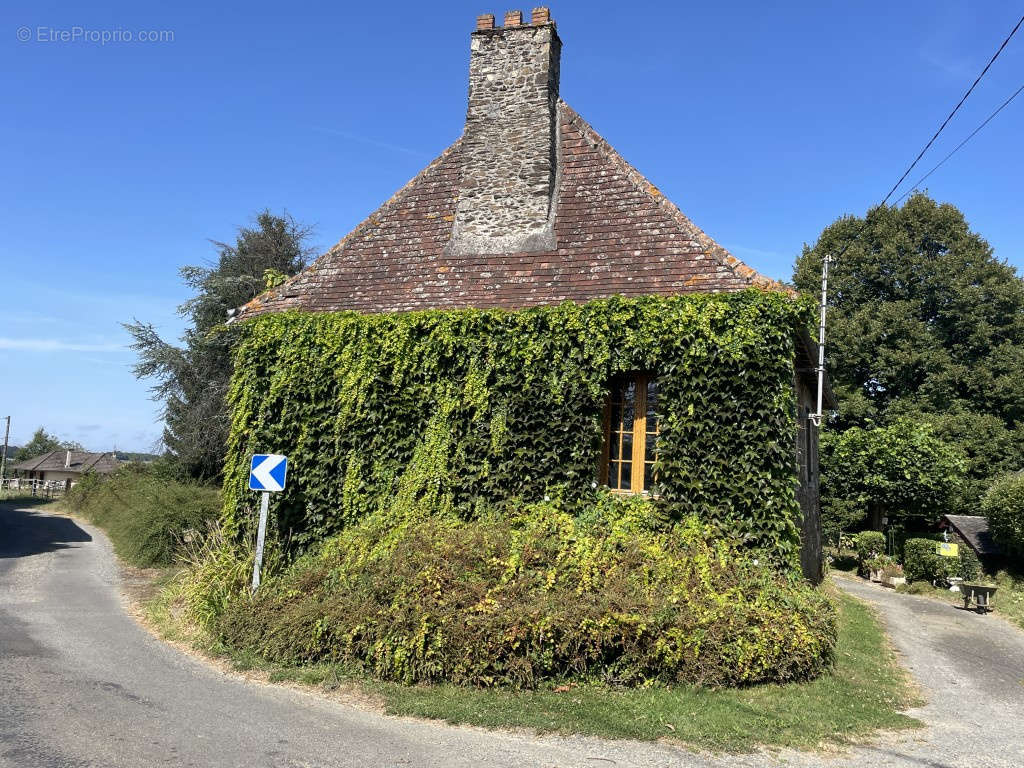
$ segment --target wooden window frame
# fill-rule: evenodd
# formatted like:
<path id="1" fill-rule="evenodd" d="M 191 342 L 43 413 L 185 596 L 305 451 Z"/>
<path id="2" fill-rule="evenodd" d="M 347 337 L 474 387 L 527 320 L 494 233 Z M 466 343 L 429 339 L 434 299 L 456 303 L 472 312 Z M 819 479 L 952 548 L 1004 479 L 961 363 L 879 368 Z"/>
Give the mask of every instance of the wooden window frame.
<path id="1" fill-rule="evenodd" d="M 647 393 L 649 383 L 658 377 L 649 372 L 634 372 L 616 378 L 613 382 L 605 402 L 603 422 L 603 438 L 599 479 L 601 484 L 609 487 L 612 493 L 631 495 L 652 493 L 657 481 L 657 476 L 653 478 L 652 488 L 645 487 L 646 452 L 648 435 L 647 426 Z M 612 487 L 610 475 L 610 448 L 612 435 L 611 412 L 612 398 L 615 387 L 624 381 L 634 383 L 635 399 L 633 405 L 632 447 L 630 459 L 630 488 Z M 621 440 L 624 431 L 619 433 L 619 462 L 623 461 Z M 660 420 L 652 437 L 655 441 L 660 431 Z M 655 461 L 657 461 L 657 454 L 655 449 Z"/>

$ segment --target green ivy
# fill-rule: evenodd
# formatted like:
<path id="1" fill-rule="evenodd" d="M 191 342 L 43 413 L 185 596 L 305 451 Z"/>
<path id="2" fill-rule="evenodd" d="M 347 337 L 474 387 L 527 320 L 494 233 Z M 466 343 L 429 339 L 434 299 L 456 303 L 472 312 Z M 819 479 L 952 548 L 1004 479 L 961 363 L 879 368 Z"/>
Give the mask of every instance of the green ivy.
<path id="1" fill-rule="evenodd" d="M 518 504 L 556 495 L 568 504 L 593 502 L 602 440 L 602 412 L 611 377 L 638 369 L 657 373 L 660 395 L 658 514 L 678 520 L 694 514 L 719 535 L 770 552 L 782 562 L 794 565 L 799 547 L 795 490 L 793 358 L 795 331 L 811 317 L 808 304 L 781 294 L 750 290 L 742 293 L 600 300 L 515 311 L 465 309 L 367 315 L 352 313 L 285 313 L 258 317 L 242 325 L 231 390 L 232 424 L 225 470 L 225 518 L 230 532 L 251 527 L 256 496 L 246 486 L 250 454 L 273 451 L 290 456 L 288 489 L 273 499 L 278 531 L 301 549 L 336 534 L 354 522 L 385 509 L 398 520 L 438 516 L 464 520 L 506 514 Z"/>

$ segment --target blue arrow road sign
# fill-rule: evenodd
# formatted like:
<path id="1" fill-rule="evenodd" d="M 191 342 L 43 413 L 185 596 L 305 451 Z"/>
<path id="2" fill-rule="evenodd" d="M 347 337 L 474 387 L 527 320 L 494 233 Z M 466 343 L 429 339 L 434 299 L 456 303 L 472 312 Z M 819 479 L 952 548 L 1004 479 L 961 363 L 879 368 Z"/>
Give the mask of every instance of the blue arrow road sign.
<path id="1" fill-rule="evenodd" d="M 252 490 L 273 492 L 282 491 L 285 487 L 287 468 L 287 460 L 286 456 L 273 454 L 265 455 L 259 454 L 252 456 L 250 468 L 249 487 Z"/>

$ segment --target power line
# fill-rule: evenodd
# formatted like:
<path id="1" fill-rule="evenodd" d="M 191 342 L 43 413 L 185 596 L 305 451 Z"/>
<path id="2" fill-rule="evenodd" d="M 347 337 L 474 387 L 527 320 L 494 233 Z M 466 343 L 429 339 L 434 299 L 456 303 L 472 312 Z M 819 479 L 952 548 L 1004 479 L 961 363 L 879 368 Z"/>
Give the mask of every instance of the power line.
<path id="1" fill-rule="evenodd" d="M 923 182 L 965 145 L 991 121 L 994 117 L 1014 100 L 1024 89 L 1024 85 L 1022 85 L 981 123 L 980 125 L 938 163 L 922 177 L 916 181 L 912 187 L 894 202 L 898 204 L 912 193 L 919 188 L 920 184 Z"/>
<path id="2" fill-rule="evenodd" d="M 948 124 L 1005 48 L 1012 38 L 1024 23 L 1024 16 L 1023 14 L 1014 27 L 1004 40 L 972 84 L 967 90 L 931 138 L 892 188 L 879 204 L 879 206 L 886 204 L 891 196 L 910 173 Z M 842 257 L 852 244 L 862 235 L 868 224 L 868 217 L 866 216 L 854 236 L 848 241 L 837 255 L 831 258 L 837 260 Z"/>
<path id="3" fill-rule="evenodd" d="M 884 205 L 917 164 L 951 120 L 986 73 L 1024 22 L 1024 14 L 1017 23 L 978 76 L 918 155 L 883 200 L 881 204 Z"/>
<path id="4" fill-rule="evenodd" d="M 826 371 L 824 349 L 825 343 L 827 296 L 827 286 L 829 266 L 832 261 L 841 258 L 853 243 L 860 238 L 868 224 L 868 215 L 864 219 L 854 236 L 844 246 L 838 255 L 833 257 L 827 252 L 822 261 L 822 287 L 820 307 L 818 381 L 817 412 L 808 416 L 810 420 L 816 427 L 821 427 L 823 416 L 823 382 Z M 982 79 L 1024 22 L 1024 14 L 1018 21 L 977 77 L 904 173 L 882 200 L 879 206 L 885 205 L 946 127 Z M 1019 90 L 1009 99 L 951 153 L 938 164 L 936 168 L 940 166 L 976 133 L 1018 94 Z M 922 180 L 935 170 L 934 167 Z"/>

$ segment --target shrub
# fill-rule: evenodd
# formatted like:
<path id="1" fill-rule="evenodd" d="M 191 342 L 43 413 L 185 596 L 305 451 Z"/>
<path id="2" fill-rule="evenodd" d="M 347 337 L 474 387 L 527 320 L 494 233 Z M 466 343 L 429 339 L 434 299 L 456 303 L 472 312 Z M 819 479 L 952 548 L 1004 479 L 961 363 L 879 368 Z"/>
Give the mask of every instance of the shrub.
<path id="1" fill-rule="evenodd" d="M 172 563 L 188 530 L 199 536 L 220 513 L 220 494 L 215 488 L 168 480 L 144 465 L 130 464 L 107 476 L 87 474 L 66 494 L 65 503 L 69 508 L 105 530 L 119 556 L 132 565 L 143 567 L 164 566 Z"/>
<path id="2" fill-rule="evenodd" d="M 882 572 L 894 566 L 898 566 L 894 558 L 885 554 L 880 554 L 865 561 L 864 565 L 869 570 Z"/>
<path id="3" fill-rule="evenodd" d="M 467 521 L 493 513 L 514 514 L 524 499 L 532 501 L 557 492 L 571 502 L 592 503 L 603 435 L 603 414 L 610 378 L 629 371 L 648 370 L 657 373 L 661 429 L 658 439 L 659 505 L 676 520 L 694 514 L 726 536 L 760 548 L 780 562 L 797 565 L 799 508 L 795 496 L 793 357 L 795 331 L 809 320 L 809 305 L 777 293 L 752 290 L 731 294 L 606 299 L 513 311 L 463 309 L 380 314 L 288 312 L 257 317 L 243 324 L 230 393 L 232 424 L 225 474 L 225 517 L 238 530 L 251 526 L 251 493 L 246 486 L 250 454 L 272 450 L 290 456 L 289 488 L 274 498 L 275 525 L 302 550 L 336 534 L 401 497 L 403 503 L 431 499 L 432 513 L 450 511 Z"/>
<path id="4" fill-rule="evenodd" d="M 535 504 L 507 518 L 465 522 L 453 516 L 410 517 L 396 524 L 395 519 L 374 514 L 330 540 L 319 552 L 302 557 L 280 577 L 266 582 L 255 598 L 234 599 L 218 622 L 223 641 L 280 663 L 338 662 L 354 666 L 379 677 L 406 682 L 446 680 L 466 685 L 534 687 L 544 680 L 572 678 L 630 685 L 656 680 L 713 686 L 808 679 L 828 665 L 836 637 L 835 607 L 819 592 L 733 547 L 692 517 L 676 523 L 662 521 L 647 501 L 604 498 L 576 518 L 557 502 Z"/>
<path id="5" fill-rule="evenodd" d="M 959 544 L 959 576 L 968 581 L 972 581 L 976 579 L 981 575 L 983 571 L 981 562 L 974 550 L 962 543 Z"/>
<path id="6" fill-rule="evenodd" d="M 959 562 L 950 558 L 942 556 L 936 553 L 937 539 L 911 538 L 904 543 L 904 568 L 908 579 L 912 581 L 925 581 L 932 582 L 959 575 Z"/>
<path id="7" fill-rule="evenodd" d="M 1024 558 L 1024 474 L 1016 473 L 1001 477 L 992 483 L 982 500 L 981 507 L 982 514 L 987 518 L 990 531 L 993 539 L 1006 554 L 1012 557 Z"/>
<path id="8" fill-rule="evenodd" d="M 858 569 L 861 575 L 866 575 L 871 560 L 881 554 L 885 552 L 885 537 L 883 533 L 876 531 L 863 531 L 856 535 L 855 544 L 859 568 Z"/>

